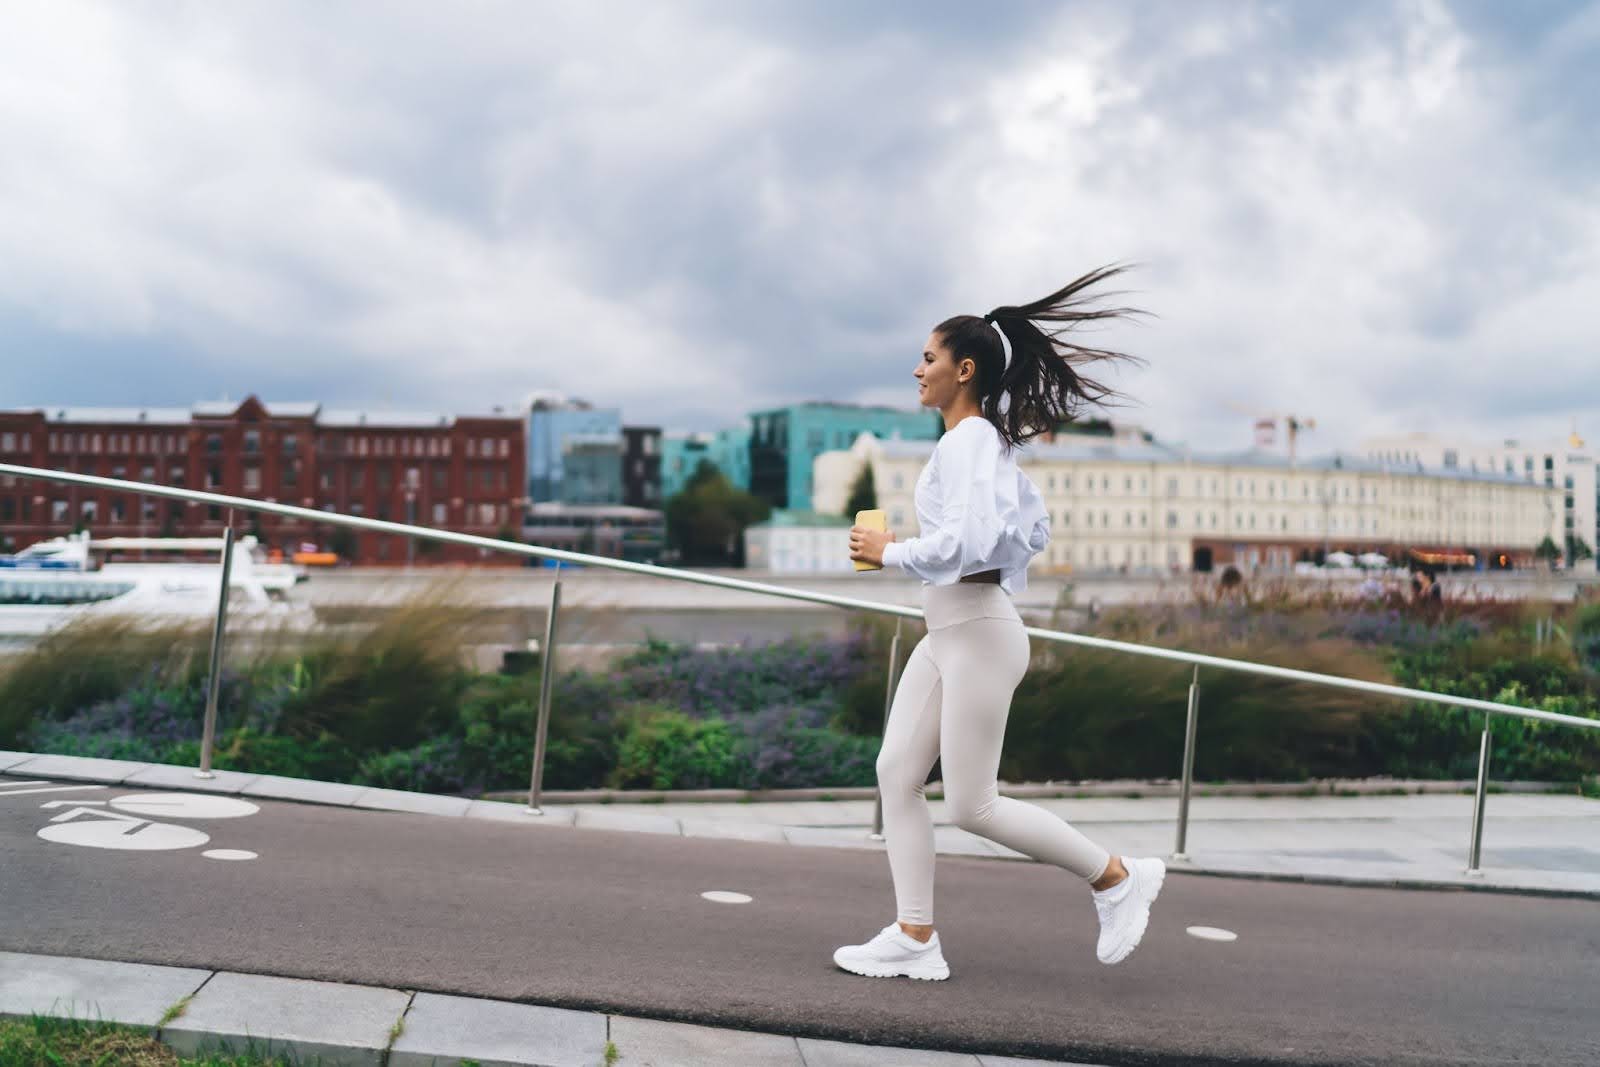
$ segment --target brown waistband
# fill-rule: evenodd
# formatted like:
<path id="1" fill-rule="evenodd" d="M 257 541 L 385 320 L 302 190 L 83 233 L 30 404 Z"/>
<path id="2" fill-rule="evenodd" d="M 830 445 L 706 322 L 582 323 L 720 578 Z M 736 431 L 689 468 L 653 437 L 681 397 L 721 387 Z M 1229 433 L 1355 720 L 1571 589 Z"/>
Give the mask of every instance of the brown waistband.
<path id="1" fill-rule="evenodd" d="M 997 569 L 963 576 L 958 581 L 965 583 L 984 583 L 999 584 L 1001 579 L 1001 572 Z"/>

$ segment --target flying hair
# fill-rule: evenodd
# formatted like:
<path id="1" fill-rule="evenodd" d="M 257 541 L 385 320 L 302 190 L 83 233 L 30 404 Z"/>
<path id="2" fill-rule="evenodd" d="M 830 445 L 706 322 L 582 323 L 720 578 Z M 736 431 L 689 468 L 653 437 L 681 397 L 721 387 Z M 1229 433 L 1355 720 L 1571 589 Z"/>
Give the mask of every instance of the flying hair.
<path id="1" fill-rule="evenodd" d="M 962 315 L 945 320 L 933 329 L 957 362 L 971 358 L 975 363 L 980 412 L 994 425 L 1009 448 L 1079 418 L 1088 406 L 1110 407 L 1127 398 L 1085 370 L 1122 361 L 1142 365 L 1143 359 L 1126 353 L 1084 344 L 1073 338 L 1085 323 L 1140 317 L 1149 313 L 1126 306 L 1098 306 L 1103 297 L 1123 295 L 1088 292 L 1100 283 L 1129 269 L 1125 264 L 1111 264 L 1089 272 L 1046 297 L 1027 304 L 998 306 L 984 316 Z M 1048 331 L 1038 323 L 1061 324 Z M 1011 348 L 1010 360 L 1006 358 L 1005 343 Z"/>

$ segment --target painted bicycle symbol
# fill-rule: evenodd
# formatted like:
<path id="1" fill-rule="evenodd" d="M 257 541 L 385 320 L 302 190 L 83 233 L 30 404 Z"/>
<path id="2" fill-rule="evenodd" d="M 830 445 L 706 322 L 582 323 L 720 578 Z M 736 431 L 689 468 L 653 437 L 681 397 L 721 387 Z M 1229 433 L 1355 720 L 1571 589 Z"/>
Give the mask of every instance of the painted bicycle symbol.
<path id="1" fill-rule="evenodd" d="M 175 793 L 137 793 L 111 799 L 107 810 L 105 801 L 64 800 L 45 803 L 43 809 L 66 808 L 37 833 L 40 838 L 55 843 L 116 850 L 163 851 L 194 848 L 211 842 L 210 835 L 187 825 L 157 821 L 155 817 L 200 820 L 234 819 L 254 815 L 260 810 L 257 804 L 231 797 Z M 210 859 L 245 860 L 258 858 L 256 853 L 241 850 L 213 849 L 201 854 Z"/>

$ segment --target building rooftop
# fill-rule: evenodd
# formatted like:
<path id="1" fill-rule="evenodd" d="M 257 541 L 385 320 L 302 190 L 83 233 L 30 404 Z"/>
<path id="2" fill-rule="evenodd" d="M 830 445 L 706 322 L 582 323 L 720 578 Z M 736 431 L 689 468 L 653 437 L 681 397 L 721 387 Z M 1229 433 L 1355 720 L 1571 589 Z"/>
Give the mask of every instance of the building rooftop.
<path id="1" fill-rule="evenodd" d="M 555 502 L 542 502 L 529 505 L 528 516 L 547 519 L 572 518 L 608 518 L 646 520 L 662 518 L 664 513 L 659 510 L 622 505 L 570 504 Z"/>
<path id="2" fill-rule="evenodd" d="M 853 525 L 853 519 L 801 509 L 778 509 L 773 511 L 768 519 L 753 525 L 757 527 L 849 527 Z"/>
<path id="3" fill-rule="evenodd" d="M 1034 441 L 1019 448 L 1020 462 L 1069 461 L 1090 461 L 1110 463 L 1189 463 L 1197 465 L 1215 465 L 1285 472 L 1292 471 L 1408 474 L 1505 484 L 1529 484 L 1525 478 L 1496 472 L 1424 467 L 1414 463 L 1387 463 L 1345 453 L 1298 457 L 1292 468 L 1288 456 L 1259 448 L 1232 452 L 1205 452 L 1190 450 L 1185 446 L 1154 441 L 1129 443 L 1107 439 L 1102 443 L 1090 443 L 1080 439 L 1069 443 Z M 879 439 L 879 446 L 887 458 L 927 460 L 937 442 Z"/>
<path id="4" fill-rule="evenodd" d="M 48 423 L 85 423 L 144 424 L 188 424 L 191 419 L 191 410 L 184 408 L 161 407 L 151 408 L 129 407 L 63 407 L 59 408 L 27 409 L 18 410 L 42 410 Z"/>
<path id="5" fill-rule="evenodd" d="M 454 422 L 454 417 L 435 413 L 350 410 L 329 410 L 321 412 L 316 421 L 319 425 L 344 428 L 364 427 L 381 428 L 427 428 L 449 426 Z M 275 415 L 277 410 L 269 408 Z"/>
<path id="6" fill-rule="evenodd" d="M 20 407 L 5 409 L 13 413 L 40 411 L 49 423 L 68 424 L 189 425 L 193 419 L 227 417 L 237 413 L 244 401 L 203 401 L 189 408 L 169 407 Z M 425 412 L 373 411 L 354 409 L 324 409 L 316 402 L 261 403 L 270 418 L 313 418 L 317 425 L 339 428 L 367 427 L 380 428 L 426 428 L 451 426 L 459 419 L 521 419 L 516 415 L 475 413 L 454 415 Z"/>

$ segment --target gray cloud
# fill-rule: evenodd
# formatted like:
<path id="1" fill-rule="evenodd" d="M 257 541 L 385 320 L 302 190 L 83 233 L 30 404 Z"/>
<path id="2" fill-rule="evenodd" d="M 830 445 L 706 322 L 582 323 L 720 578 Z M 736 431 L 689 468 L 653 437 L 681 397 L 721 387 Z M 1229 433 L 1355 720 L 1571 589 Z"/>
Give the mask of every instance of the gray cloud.
<path id="1" fill-rule="evenodd" d="M 910 373 L 928 327 L 948 314 L 1034 298 L 1098 262 L 1137 259 L 1137 298 L 1160 318 L 1104 336 L 1150 359 L 1118 381 L 1142 403 L 1132 414 L 1162 435 L 1214 446 L 1244 443 L 1249 421 L 1223 404 L 1317 415 L 1320 446 L 1411 428 L 1463 429 L 1489 437 L 1561 431 L 1575 414 L 1600 438 L 1599 213 L 1594 164 L 1599 90 L 1600 10 L 1595 5 L 1245 4 L 1171 5 L 461 5 L 226 6 L 174 6 L 163 19 L 115 5 L 53 5 L 14 12 L 0 54 L 0 183 L 0 347 L 8 367 L 0 403 L 181 403 L 222 391 L 354 405 L 482 409 L 539 388 L 563 388 L 670 427 L 729 425 L 749 408 L 814 398 L 914 404 Z"/>

